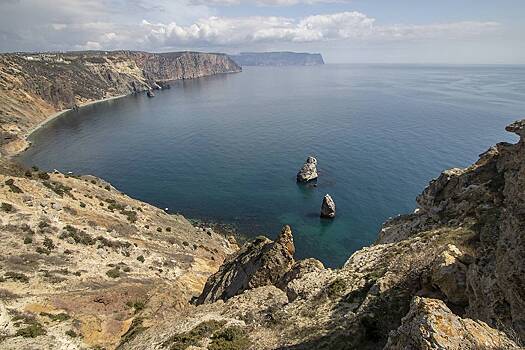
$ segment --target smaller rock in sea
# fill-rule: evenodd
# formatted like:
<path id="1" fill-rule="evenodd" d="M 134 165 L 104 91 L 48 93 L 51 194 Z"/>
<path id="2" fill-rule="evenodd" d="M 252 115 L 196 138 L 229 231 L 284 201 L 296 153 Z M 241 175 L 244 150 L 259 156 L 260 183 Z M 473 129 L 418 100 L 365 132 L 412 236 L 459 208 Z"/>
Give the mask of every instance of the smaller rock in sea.
<path id="1" fill-rule="evenodd" d="M 147 92 L 147 96 L 150 98 L 156 97 L 155 96 L 155 95 L 152 90 L 148 90 Z"/>
<path id="2" fill-rule="evenodd" d="M 309 156 L 299 172 L 298 171 L 297 178 L 297 182 L 307 182 L 312 180 L 317 179 L 318 175 L 317 170 L 317 161 L 315 157 Z"/>
<path id="3" fill-rule="evenodd" d="M 321 217 L 328 218 L 334 218 L 336 213 L 336 208 L 335 203 L 332 198 L 329 194 L 326 194 L 323 199 L 323 202 L 321 208 Z"/>

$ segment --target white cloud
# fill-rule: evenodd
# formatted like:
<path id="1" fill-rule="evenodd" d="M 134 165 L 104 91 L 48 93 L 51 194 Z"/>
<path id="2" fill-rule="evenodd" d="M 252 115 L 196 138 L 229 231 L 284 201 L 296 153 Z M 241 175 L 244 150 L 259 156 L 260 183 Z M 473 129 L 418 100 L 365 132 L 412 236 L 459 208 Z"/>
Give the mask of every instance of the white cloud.
<path id="1" fill-rule="evenodd" d="M 422 25 L 404 25 L 384 26 L 376 24 L 376 20 L 362 13 L 353 11 L 331 14 L 310 16 L 297 20 L 284 17 L 263 17 L 259 16 L 234 18 L 214 17 L 199 19 L 195 23 L 185 26 L 179 25 L 174 22 L 166 24 L 143 21 L 141 27 L 145 31 L 144 42 L 150 42 L 153 46 L 172 47 L 191 44 L 200 45 L 204 44 L 221 46 L 246 44 L 261 42 L 314 42 L 336 40 L 407 40 L 439 38 L 461 38 L 480 35 L 498 28 L 499 24 L 495 22 L 462 22 Z"/>

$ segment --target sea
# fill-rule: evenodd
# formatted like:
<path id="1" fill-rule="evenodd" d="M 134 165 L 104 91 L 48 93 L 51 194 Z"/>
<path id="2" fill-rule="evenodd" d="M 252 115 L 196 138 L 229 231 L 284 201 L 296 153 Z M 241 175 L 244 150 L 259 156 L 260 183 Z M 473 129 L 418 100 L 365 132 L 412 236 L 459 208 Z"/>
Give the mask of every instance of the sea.
<path id="1" fill-rule="evenodd" d="M 275 239 L 284 224 L 292 226 L 297 258 L 314 257 L 330 267 L 339 267 L 357 250 L 374 242 L 383 222 L 396 215 L 413 212 L 416 207 L 415 197 L 446 168 L 467 166 L 476 161 L 479 155 L 497 142 L 516 142 L 517 136 L 503 131 L 506 125 L 525 116 L 525 66 L 484 65 L 329 65 L 300 67 L 244 67 L 243 72 L 174 82 L 169 90 L 158 91 L 153 99 L 141 94 L 92 105 L 61 115 L 31 135 L 32 147 L 18 158 L 21 162 L 45 169 L 96 175 L 109 181 L 120 190 L 136 198 L 192 219 L 226 225 L 247 238 L 262 235 Z M 308 156 L 317 157 L 319 177 L 316 183 L 296 184 L 296 174 Z M 335 201 L 337 213 L 334 219 L 320 219 L 320 208 L 324 194 L 330 194 Z"/>

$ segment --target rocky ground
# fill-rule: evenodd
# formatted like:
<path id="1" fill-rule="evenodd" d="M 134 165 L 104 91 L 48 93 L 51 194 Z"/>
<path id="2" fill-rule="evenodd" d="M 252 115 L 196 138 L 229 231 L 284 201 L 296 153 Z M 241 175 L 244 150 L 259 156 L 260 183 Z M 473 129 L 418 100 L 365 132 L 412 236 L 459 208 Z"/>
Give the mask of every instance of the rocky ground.
<path id="1" fill-rule="evenodd" d="M 84 52 L 31 54 L 27 53 L 0 54 L 0 153 L 6 155 L 16 154 L 28 146 L 26 138 L 29 131 L 50 116 L 59 111 L 94 101 L 158 88 L 172 80 L 189 79 L 221 73 L 238 72 L 241 68 L 226 55 L 194 52 L 185 52 L 156 54 L 130 51 L 100 52 Z"/>
<path id="2" fill-rule="evenodd" d="M 193 305 L 176 312 L 154 328 L 142 329 L 122 345 L 123 349 L 386 349 L 522 349 L 525 336 L 525 259 L 524 229 L 525 225 L 525 120 L 508 126 L 507 130 L 521 135 L 518 144 L 500 143 L 480 156 L 480 160 L 468 168 L 448 170 L 430 184 L 417 199 L 419 207 L 415 213 L 394 218 L 385 224 L 375 244 L 355 252 L 341 269 L 327 269 L 314 259 L 295 261 L 292 231 L 286 226 L 275 243 L 261 236 L 249 243 L 233 256 L 209 279 L 201 295 L 193 300 Z"/>
<path id="3" fill-rule="evenodd" d="M 170 215 L 155 207 L 128 197 L 104 181 L 91 176 L 76 177 L 57 173 L 47 173 L 32 169 L 23 169 L 2 158 L 0 167 L 0 349 L 49 349 L 114 348 L 134 330 L 154 325 L 175 311 L 186 307 L 190 298 L 200 293 L 208 276 L 216 271 L 226 256 L 238 248 L 232 239 L 228 240 L 212 231 L 194 227 L 181 215 Z"/>

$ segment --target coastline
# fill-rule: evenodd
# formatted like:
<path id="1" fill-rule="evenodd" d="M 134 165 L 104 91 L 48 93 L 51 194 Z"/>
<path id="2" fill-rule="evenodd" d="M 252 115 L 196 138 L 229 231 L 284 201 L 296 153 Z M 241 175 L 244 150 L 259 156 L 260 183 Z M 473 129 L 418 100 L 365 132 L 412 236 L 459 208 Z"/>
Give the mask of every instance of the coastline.
<path id="1" fill-rule="evenodd" d="M 71 108 L 58 111 L 50 115 L 43 120 L 39 123 L 26 131 L 21 135 L 27 146 L 9 155 L 10 158 L 14 158 L 31 147 L 32 143 L 29 139 L 33 133 L 34 133 L 45 126 L 50 122 L 61 116 L 63 114 L 72 110 Z M 78 105 L 79 109 L 92 105 L 118 99 L 132 95 L 130 94 L 123 94 L 119 95 L 102 99 L 91 101 Z"/>
<path id="2" fill-rule="evenodd" d="M 24 132 L 24 138 L 28 141 L 27 139 L 35 132 L 50 122 L 63 114 L 72 110 L 70 107 L 69 109 L 65 109 L 56 112 L 50 115 L 45 119 L 33 127 L 29 129 L 25 134 Z M 79 109 L 92 105 L 113 100 L 119 99 L 131 95 L 129 94 L 124 94 L 116 96 L 92 101 L 77 105 Z"/>

